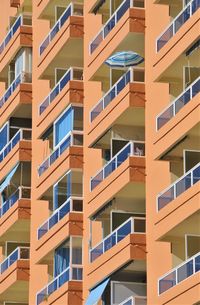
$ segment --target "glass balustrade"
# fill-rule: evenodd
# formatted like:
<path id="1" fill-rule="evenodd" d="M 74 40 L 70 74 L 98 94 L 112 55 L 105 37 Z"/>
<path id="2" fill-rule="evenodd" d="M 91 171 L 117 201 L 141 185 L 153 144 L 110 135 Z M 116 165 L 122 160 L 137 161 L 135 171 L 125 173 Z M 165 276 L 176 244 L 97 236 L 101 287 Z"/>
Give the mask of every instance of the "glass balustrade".
<path id="1" fill-rule="evenodd" d="M 18 86 L 22 83 L 30 83 L 31 81 L 31 75 L 28 73 L 22 72 L 24 73 L 19 74 L 11 84 L 8 88 L 5 93 L 0 99 L 0 108 L 2 108 L 5 103 L 6 103 L 9 98 L 13 93 Z"/>
<path id="2" fill-rule="evenodd" d="M 67 70 L 67 71 L 55 86 L 51 91 L 49 94 L 39 106 L 39 115 L 41 115 L 54 100 L 68 83 L 69 83 L 70 80 L 77 80 L 82 81 L 83 79 L 83 69 L 81 68 L 71 68 Z"/>
<path id="3" fill-rule="evenodd" d="M 144 73 L 144 69 L 142 68 L 130 68 L 111 88 L 98 102 L 92 109 L 90 112 L 90 122 L 91 122 L 108 106 L 112 101 L 125 87 L 125 86 L 131 82 L 144 82 L 145 78 Z"/>
<path id="4" fill-rule="evenodd" d="M 41 238 L 55 225 L 65 216 L 69 213 L 72 212 L 82 212 L 83 210 L 83 202 L 81 198 L 77 197 L 78 198 L 73 197 L 69 197 L 57 210 L 56 209 L 53 213 L 48 219 L 48 220 L 43 223 L 38 229 L 37 232 L 37 236 L 38 240 Z"/>
<path id="5" fill-rule="evenodd" d="M 145 218 L 139 217 L 131 217 L 125 222 L 106 237 L 97 245 L 91 249 L 90 250 L 90 262 L 92 262 L 95 260 L 118 243 L 128 235 L 132 233 L 145 233 Z"/>
<path id="6" fill-rule="evenodd" d="M 193 0 L 189 2 L 184 8 L 176 17 L 170 24 L 164 32 L 157 38 L 156 43 L 157 52 L 161 50 L 166 44 L 178 31 L 186 22 L 188 20 L 189 20 L 192 15 L 197 11 L 200 6 L 200 0 Z"/>
<path id="7" fill-rule="evenodd" d="M 41 44 L 39 48 L 39 54 L 42 55 L 42 54 L 56 35 L 60 30 L 69 18 L 71 16 L 83 16 L 83 5 L 80 3 L 70 3 L 69 5 L 57 21 L 47 36 Z"/>
<path id="8" fill-rule="evenodd" d="M 200 77 L 199 77 L 187 88 L 166 108 L 156 117 L 156 126 L 157 130 L 158 130 L 168 122 L 187 104 L 200 92 Z"/>
<path id="9" fill-rule="evenodd" d="M 140 8 L 144 8 L 144 1 L 124 0 L 109 19 L 92 41 L 90 42 L 89 46 L 90 54 L 92 54 L 101 43 L 116 25 L 129 8 L 134 7 Z"/>
<path id="10" fill-rule="evenodd" d="M 196 165 L 190 170 L 181 177 L 175 182 L 172 184 L 166 189 L 160 193 L 157 197 L 157 210 L 159 211 L 184 192 L 189 188 L 191 187 L 200 180 L 200 163 Z"/>
<path id="11" fill-rule="evenodd" d="M 19 260 L 28 260 L 30 255 L 30 249 L 27 247 L 18 247 L 0 264 L 0 272 L 1 274 L 5 272 L 12 264 Z"/>
<path id="12" fill-rule="evenodd" d="M 30 199 L 31 197 L 31 188 L 29 187 L 25 187 L 21 186 L 4 202 L 3 203 L 1 207 L 0 205 L 0 217 L 2 217 L 16 202 L 20 199 Z"/>
<path id="13" fill-rule="evenodd" d="M 13 137 L 3 148 L 0 152 L 0 161 L 1 163 L 4 159 L 13 148 L 22 140 L 31 140 L 31 129 L 30 129 L 20 128 Z"/>
<path id="14" fill-rule="evenodd" d="M 161 294 L 180 283 L 191 276 L 200 271 L 200 252 L 198 252 L 198 253 L 181 264 L 163 276 L 158 280 L 158 288 L 159 294 Z"/>
<path id="15" fill-rule="evenodd" d="M 145 142 L 141 141 L 132 141 L 127 144 L 109 161 L 108 162 L 95 176 L 91 177 L 90 181 L 90 185 L 91 191 L 95 188 L 116 169 L 129 157 L 132 156 L 136 156 L 141 157 L 145 156 Z"/>
<path id="16" fill-rule="evenodd" d="M 36 304 L 38 305 L 48 298 L 51 294 L 57 290 L 68 281 L 82 281 L 82 266 L 78 265 L 72 265 L 64 270 L 64 271 L 55 278 L 46 286 L 39 292 L 37 293 L 36 300 Z"/>
<path id="17" fill-rule="evenodd" d="M 1 44 L 0 45 L 0 54 L 2 53 L 14 35 L 21 26 L 31 26 L 32 22 L 31 21 L 31 16 L 21 15 L 16 19 L 16 20 L 9 30 L 5 38 Z"/>
<path id="18" fill-rule="evenodd" d="M 67 149 L 71 146 L 82 146 L 83 144 L 83 132 L 81 131 L 71 131 L 71 132 L 67 134 L 57 147 L 50 155 L 51 156 L 47 157 L 39 167 L 38 170 L 38 175 L 41 176 L 66 150 Z"/>

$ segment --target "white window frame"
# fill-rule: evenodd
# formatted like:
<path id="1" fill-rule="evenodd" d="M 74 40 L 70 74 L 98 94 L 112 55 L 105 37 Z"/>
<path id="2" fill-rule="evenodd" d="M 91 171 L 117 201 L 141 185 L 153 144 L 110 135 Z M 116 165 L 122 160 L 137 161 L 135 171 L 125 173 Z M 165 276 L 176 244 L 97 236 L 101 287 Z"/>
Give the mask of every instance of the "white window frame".
<path id="1" fill-rule="evenodd" d="M 184 175 L 187 171 L 186 170 L 186 152 L 195 152 L 200 153 L 200 150 L 196 150 L 184 149 L 183 152 L 183 165 Z"/>
<path id="2" fill-rule="evenodd" d="M 188 252 L 188 240 L 187 240 L 189 236 L 198 237 L 200 237 L 200 234 L 185 234 L 185 260 L 188 260 L 189 259 Z"/>

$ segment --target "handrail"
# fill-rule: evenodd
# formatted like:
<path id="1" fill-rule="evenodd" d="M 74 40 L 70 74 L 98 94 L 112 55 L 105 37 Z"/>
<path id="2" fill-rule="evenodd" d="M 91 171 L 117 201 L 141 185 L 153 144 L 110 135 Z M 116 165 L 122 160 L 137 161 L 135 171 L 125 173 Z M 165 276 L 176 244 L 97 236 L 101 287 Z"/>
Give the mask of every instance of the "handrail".
<path id="1" fill-rule="evenodd" d="M 92 108 L 90 112 L 90 123 L 107 107 L 110 103 L 124 88 L 128 83 L 137 82 L 142 82 L 136 79 L 135 78 L 135 72 L 138 71 L 144 73 L 144 68 L 138 67 L 136 68 L 129 68 L 110 89 L 104 95 Z"/>
<path id="2" fill-rule="evenodd" d="M 40 116 L 53 101 L 58 94 L 60 93 L 70 80 L 73 80 L 74 76 L 74 71 L 78 70 L 79 71 L 83 71 L 83 68 L 80 68 L 70 67 L 62 77 L 59 81 L 50 92 L 48 95 L 39 106 L 39 114 Z"/>
<path id="3" fill-rule="evenodd" d="M 5 260 L 4 259 L 0 265 L 0 272 L 1 274 L 7 270 L 12 264 L 18 260 L 22 259 L 25 260 L 29 260 L 30 250 L 30 248 L 28 247 L 17 247 Z"/>
<path id="4" fill-rule="evenodd" d="M 0 217 L 2 217 L 16 202 L 20 199 L 30 199 L 30 197 L 23 197 L 24 192 L 22 191 L 26 190 L 30 190 L 31 192 L 31 187 L 21 186 L 14 192 L 14 193 L 10 195 L 10 196 L 0 207 Z"/>
<path id="5" fill-rule="evenodd" d="M 107 177 L 122 163 L 130 156 L 144 157 L 145 153 L 145 142 L 143 141 L 130 141 L 106 164 L 93 176 L 90 179 L 90 187 L 91 191 L 102 181 Z M 102 177 L 100 177 L 98 181 L 95 181 L 95 177 L 96 179 L 100 173 Z"/>
<path id="6" fill-rule="evenodd" d="M 172 38 L 181 27 L 197 10 L 200 6 L 199 0 L 191 0 L 170 23 L 166 29 L 157 37 L 156 42 L 156 51 L 159 52 L 164 45 Z"/>
<path id="7" fill-rule="evenodd" d="M 81 146 L 82 144 L 80 145 L 74 144 L 74 137 L 77 135 L 83 136 L 83 131 L 76 131 L 74 130 L 67 133 L 67 134 L 62 140 L 52 153 L 46 158 L 38 168 L 38 175 L 40 176 L 56 161 L 61 155 L 64 151 L 72 145 L 77 146 Z"/>
<path id="8" fill-rule="evenodd" d="M 18 16 L 18 17 L 8 32 L 5 38 L 1 44 L 0 45 L 0 55 L 3 52 L 9 42 L 20 26 L 24 25 L 23 22 L 24 24 L 24 18 L 30 17 L 29 16 L 23 15 L 22 14 Z M 25 25 L 27 26 L 28 26 L 30 25 Z"/>
<path id="9" fill-rule="evenodd" d="M 130 297 L 129 297 L 120 303 L 119 305 L 137 305 L 136 301 L 138 300 L 136 299 L 147 301 L 147 297 L 145 296 L 132 296 Z"/>
<path id="10" fill-rule="evenodd" d="M 199 162 L 191 169 L 183 175 L 173 183 L 157 195 L 156 202 L 157 200 L 157 212 L 167 205 L 168 204 L 173 200 L 175 199 L 181 194 L 200 180 L 200 173 L 198 173 L 198 171 L 200 172 L 200 162 Z M 196 178 L 194 174 L 195 170 L 197 173 L 197 177 Z M 178 185 L 180 189 L 177 188 Z M 164 193 L 166 195 L 163 197 Z M 177 191 L 178 189 L 178 193 Z M 168 193 L 169 191 L 169 195 Z M 164 203 L 163 201 L 164 199 Z"/>
<path id="11" fill-rule="evenodd" d="M 15 146 L 19 141 L 24 140 L 29 140 L 31 139 L 31 135 L 28 139 L 23 135 L 26 133 L 23 133 L 29 131 L 31 132 L 32 130 L 28 128 L 20 128 L 10 141 L 4 146 L 0 152 L 0 162 L 4 161 L 3 160 L 8 154 Z"/>
<path id="12" fill-rule="evenodd" d="M 158 293 L 159 295 L 163 293 L 169 289 L 175 286 L 184 280 L 196 273 L 200 271 L 200 252 L 198 252 L 198 253 L 191 257 L 168 272 L 166 273 L 158 279 Z M 182 267 L 186 266 L 185 275 L 182 268 Z M 181 270 L 180 275 L 179 273 L 179 269 Z"/>
<path id="13" fill-rule="evenodd" d="M 82 201 L 84 199 L 81 197 L 75 197 L 71 196 L 73 197 L 68 198 L 59 208 L 55 210 L 49 218 L 41 224 L 37 230 L 37 238 L 38 240 L 44 236 L 53 226 L 57 223 L 66 215 L 70 212 L 74 211 L 73 206 L 73 200 L 78 200 Z M 56 215 L 56 218 L 53 223 L 51 225 L 51 220 L 55 218 Z M 66 207 L 68 207 L 67 209 L 66 211 Z M 81 212 L 80 210 L 79 213 Z M 42 230 L 42 234 L 41 232 Z"/>
<path id="14" fill-rule="evenodd" d="M 144 222 L 147 219 L 144 217 L 130 217 L 130 218 L 114 230 L 97 244 L 92 248 L 89 250 L 90 258 L 90 262 L 93 262 L 96 258 L 100 256 L 115 245 L 126 236 L 129 234 L 134 233 L 142 234 L 145 233 L 145 224 L 143 229 L 137 230 L 135 227 L 135 221 L 140 220 Z M 130 225 L 126 234 L 122 235 L 118 234 L 118 232 L 128 224 Z M 97 256 L 93 257 L 93 252 L 96 251 L 94 250 L 99 251 L 99 246 L 101 246 L 102 244 L 102 249 L 100 249 L 100 253 L 97 253 Z M 108 245 L 105 246 L 105 242 L 109 240 Z"/>
<path id="15" fill-rule="evenodd" d="M 25 72 L 21 72 L 13 81 L 7 89 L 3 96 L 0 99 L 0 108 L 4 107 L 3 106 L 11 95 L 12 95 L 15 90 L 21 83 L 28 82 L 26 76 L 27 73 Z"/>
<path id="16" fill-rule="evenodd" d="M 135 6 L 134 4 L 134 0 L 124 0 L 119 6 L 113 14 L 108 20 L 101 28 L 100 30 L 90 42 L 89 45 L 89 51 L 90 55 L 92 54 L 99 45 L 106 37 L 115 26 L 124 14 L 128 9 Z M 142 7 L 138 7 L 136 8 L 140 8 Z M 142 9 L 144 8 L 143 6 Z M 95 42 L 96 40 L 96 44 Z"/>
<path id="17" fill-rule="evenodd" d="M 63 13 L 54 25 L 52 29 L 51 29 L 49 33 L 42 42 L 39 47 L 39 55 L 41 56 L 42 54 L 49 44 L 60 30 L 65 23 L 71 15 L 72 17 L 74 13 L 74 5 L 78 4 L 73 2 L 69 4 Z M 81 5 L 81 3 L 77 3 L 80 5 Z"/>
<path id="18" fill-rule="evenodd" d="M 169 121 L 173 117 L 195 96 L 199 93 L 200 89 L 200 77 L 199 77 L 189 86 L 174 100 L 161 111 L 156 117 L 156 129 L 157 131 Z M 163 114 L 165 114 L 167 112 L 168 117 L 166 118 L 162 118 Z M 161 122 L 161 123 L 159 122 L 160 120 Z"/>
<path id="19" fill-rule="evenodd" d="M 75 265 L 73 264 L 68 267 L 50 282 L 42 289 L 36 294 L 36 304 L 38 305 L 41 303 L 50 295 L 55 291 L 58 289 L 65 283 L 72 280 L 75 281 L 82 281 L 82 265 Z"/>

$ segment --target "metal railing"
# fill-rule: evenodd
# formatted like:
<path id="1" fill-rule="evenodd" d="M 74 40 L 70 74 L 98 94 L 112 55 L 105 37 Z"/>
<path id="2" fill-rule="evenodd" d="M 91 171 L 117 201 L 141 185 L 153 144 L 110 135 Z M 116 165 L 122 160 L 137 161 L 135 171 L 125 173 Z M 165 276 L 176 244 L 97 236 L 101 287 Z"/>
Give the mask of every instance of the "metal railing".
<path id="1" fill-rule="evenodd" d="M 31 187 L 27 187 L 21 186 L 4 202 L 3 203 L 0 207 L 0 217 L 2 217 L 19 199 L 30 199 L 31 197 Z"/>
<path id="2" fill-rule="evenodd" d="M 128 83 L 135 82 L 140 82 L 144 83 L 145 77 L 144 72 L 145 74 L 144 68 L 128 68 L 130 69 L 126 72 L 124 74 L 109 90 L 98 102 L 91 110 L 90 113 L 90 122 L 91 122 L 107 107 L 110 103 L 125 87 Z"/>
<path id="3" fill-rule="evenodd" d="M 159 114 L 157 115 L 156 120 L 156 130 L 158 130 L 174 117 L 178 112 L 200 92 L 200 77 L 199 77 L 189 86 L 172 102 Z"/>
<path id="4" fill-rule="evenodd" d="M 124 0 L 116 10 L 112 16 L 110 17 L 106 23 L 101 29 L 98 33 L 89 44 L 89 51 L 91 55 L 101 43 L 116 25 L 129 8 L 135 7 L 140 8 L 144 8 L 144 1 L 132 0 Z"/>
<path id="5" fill-rule="evenodd" d="M 71 146 L 82 146 L 83 144 L 83 131 L 70 131 L 59 144 L 55 150 L 48 156 L 38 168 L 38 175 L 41 176 L 57 159 L 62 155 L 65 150 Z"/>
<path id="6" fill-rule="evenodd" d="M 198 0 L 191 0 L 176 17 L 169 25 L 159 36 L 156 40 L 156 48 L 157 52 L 160 51 L 161 48 L 174 36 L 187 20 L 189 20 L 192 15 L 197 11 L 200 6 L 200 1 Z"/>
<path id="7" fill-rule="evenodd" d="M 40 116 L 53 101 L 68 83 L 71 80 L 83 80 L 83 69 L 81 68 L 76 68 L 73 67 L 69 68 L 59 81 L 51 91 L 49 94 L 39 106 L 39 114 Z"/>
<path id="8" fill-rule="evenodd" d="M 37 233 L 37 238 L 38 240 L 43 237 L 46 233 L 66 215 L 71 212 L 82 212 L 83 210 L 83 199 L 79 197 L 70 197 L 57 209 L 56 209 L 50 217 L 38 228 Z"/>
<path id="9" fill-rule="evenodd" d="M 18 86 L 22 83 L 31 83 L 31 74 L 29 73 L 23 72 L 19 74 L 11 84 L 8 88 L 5 93 L 0 99 L 0 108 L 4 107 L 3 106 L 9 98 L 13 93 Z"/>
<path id="10" fill-rule="evenodd" d="M 64 284 L 69 281 L 82 281 L 82 266 L 78 265 L 72 265 L 68 267 L 61 273 L 55 278 L 46 286 L 40 291 L 37 293 L 36 298 L 36 304 L 38 305 L 48 298 L 51 294 L 57 290 Z"/>
<path id="11" fill-rule="evenodd" d="M 145 233 L 145 225 L 146 219 L 143 217 L 131 217 L 116 229 L 103 239 L 103 240 L 90 250 L 90 262 L 92 262 L 102 255 L 118 243 L 128 235 L 132 233 Z"/>
<path id="12" fill-rule="evenodd" d="M 23 128 L 19 129 L 9 142 L 6 144 L 0 152 L 0 161 L 1 163 L 4 159 L 13 148 L 22 140 L 31 140 L 31 136 L 32 130 L 27 128 Z"/>
<path id="13" fill-rule="evenodd" d="M 19 27 L 23 25 L 24 26 L 31 26 L 31 16 L 20 15 L 16 20 L 9 30 L 4 40 L 3 41 L 0 45 L 0 55 L 3 52 L 7 45 L 10 41 L 19 28 Z"/>
<path id="14" fill-rule="evenodd" d="M 131 141 L 124 146 L 100 171 L 99 170 L 95 176 L 91 177 L 90 182 L 90 187 L 91 191 L 98 185 L 106 178 L 117 168 L 130 156 L 136 156 L 141 157 L 145 156 L 145 142 L 143 141 Z"/>
<path id="15" fill-rule="evenodd" d="M 0 265 L 0 272 L 1 274 L 7 270 L 12 264 L 19 260 L 28 260 L 30 255 L 30 248 L 28 247 L 17 247 Z"/>
<path id="16" fill-rule="evenodd" d="M 128 298 L 119 304 L 120 305 L 147 305 L 147 297 L 143 296 L 132 296 Z"/>
<path id="17" fill-rule="evenodd" d="M 39 54 L 42 55 L 42 54 L 59 31 L 68 19 L 71 16 L 76 15 L 83 16 L 83 5 L 82 7 L 81 3 L 77 4 L 73 3 L 70 3 L 63 13 L 57 21 L 53 27 L 50 31 L 46 38 L 44 39 L 39 48 Z"/>
<path id="18" fill-rule="evenodd" d="M 172 184 L 166 189 L 157 195 L 157 211 L 161 210 L 163 208 L 180 195 L 199 181 L 200 181 L 200 161 L 199 163 L 195 165 L 192 169 L 187 172 L 181 177 Z"/>
<path id="19" fill-rule="evenodd" d="M 199 252 L 193 256 L 182 263 L 163 276 L 158 279 L 158 293 L 159 295 L 170 289 L 191 276 L 200 271 L 200 252 Z"/>

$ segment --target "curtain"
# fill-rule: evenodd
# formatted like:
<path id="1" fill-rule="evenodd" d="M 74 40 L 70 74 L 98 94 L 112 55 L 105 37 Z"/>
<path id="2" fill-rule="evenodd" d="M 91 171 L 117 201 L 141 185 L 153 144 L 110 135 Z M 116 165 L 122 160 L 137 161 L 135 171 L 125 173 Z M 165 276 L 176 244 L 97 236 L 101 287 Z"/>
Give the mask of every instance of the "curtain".
<path id="1" fill-rule="evenodd" d="M 58 145 L 68 133 L 72 130 L 73 130 L 73 123 L 74 109 L 71 107 L 65 111 L 63 115 L 54 123 L 54 147 Z"/>
<path id="2" fill-rule="evenodd" d="M 55 250 L 54 261 L 54 277 L 55 277 L 61 273 L 69 266 L 70 259 L 70 255 L 69 246 L 68 248 L 60 247 Z"/>

